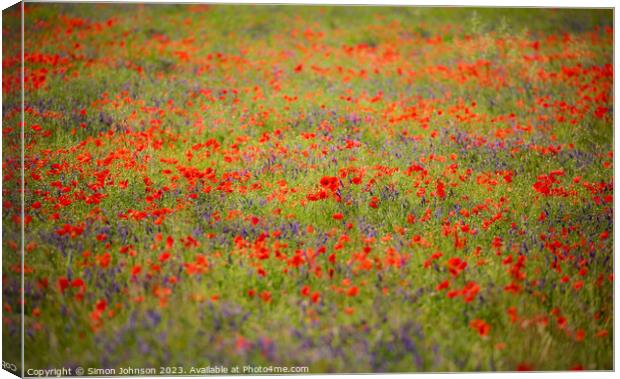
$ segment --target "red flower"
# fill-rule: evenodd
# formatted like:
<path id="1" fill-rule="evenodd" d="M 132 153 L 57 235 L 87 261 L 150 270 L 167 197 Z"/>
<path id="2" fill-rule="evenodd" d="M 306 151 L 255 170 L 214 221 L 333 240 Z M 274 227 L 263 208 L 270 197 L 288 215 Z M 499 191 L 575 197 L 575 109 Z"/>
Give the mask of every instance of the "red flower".
<path id="1" fill-rule="evenodd" d="M 164 262 L 170 258 L 171 254 L 167 251 L 164 252 L 160 254 L 158 259 L 160 262 Z"/>
<path id="2" fill-rule="evenodd" d="M 606 337 L 608 335 L 608 331 L 604 329 L 600 330 L 594 335 L 599 338 Z"/>
<path id="3" fill-rule="evenodd" d="M 583 286 L 584 285 L 584 281 L 577 281 L 573 284 L 573 288 L 576 290 L 580 290 Z"/>
<path id="4" fill-rule="evenodd" d="M 359 290 L 358 287 L 354 286 L 351 286 L 347 292 L 347 296 L 352 297 L 354 297 L 358 295 L 359 294 Z"/>
<path id="5" fill-rule="evenodd" d="M 530 365 L 530 364 L 522 362 L 523 363 L 518 364 L 517 367 L 517 371 L 531 371 L 533 370 L 533 366 Z"/>
<path id="6" fill-rule="evenodd" d="M 578 329 L 575 333 L 575 340 L 579 342 L 583 341 L 585 338 L 586 334 L 584 330 L 582 329 Z"/>
<path id="7" fill-rule="evenodd" d="M 378 197 L 374 196 L 373 196 L 370 201 L 369 204 L 370 207 L 375 209 L 378 208 L 378 204 L 379 200 Z"/>
<path id="8" fill-rule="evenodd" d="M 462 260 L 458 257 L 454 257 L 449 259 L 448 263 L 449 269 L 450 274 L 454 277 L 458 276 L 459 273 L 464 270 L 467 266 L 467 262 Z"/>
<path id="9" fill-rule="evenodd" d="M 271 297 L 271 292 L 265 290 L 261 292 L 260 297 L 265 303 L 271 302 L 272 298 Z"/>
<path id="10" fill-rule="evenodd" d="M 450 284 L 449 280 L 447 280 L 440 283 L 436 286 L 436 290 L 439 291 L 443 290 L 448 288 Z"/>
<path id="11" fill-rule="evenodd" d="M 100 299 L 96 304 L 96 306 L 95 306 L 98 311 L 102 312 L 106 309 L 107 305 L 107 303 L 105 299 Z"/>
<path id="12" fill-rule="evenodd" d="M 310 293 L 310 287 L 306 285 L 307 286 L 305 286 L 300 290 L 300 294 L 303 296 L 308 296 Z"/>
<path id="13" fill-rule="evenodd" d="M 480 336 L 487 336 L 491 328 L 489 324 L 488 324 L 484 321 L 480 319 L 477 319 L 470 322 L 470 326 L 473 330 L 477 331 Z"/>
<path id="14" fill-rule="evenodd" d="M 320 299 L 320 293 L 318 292 L 314 292 L 311 297 L 311 301 L 314 303 L 317 303 Z"/>
<path id="15" fill-rule="evenodd" d="M 69 281 L 66 277 L 62 277 L 58 279 L 58 285 L 61 292 L 62 293 L 64 293 L 65 289 L 69 287 Z"/>

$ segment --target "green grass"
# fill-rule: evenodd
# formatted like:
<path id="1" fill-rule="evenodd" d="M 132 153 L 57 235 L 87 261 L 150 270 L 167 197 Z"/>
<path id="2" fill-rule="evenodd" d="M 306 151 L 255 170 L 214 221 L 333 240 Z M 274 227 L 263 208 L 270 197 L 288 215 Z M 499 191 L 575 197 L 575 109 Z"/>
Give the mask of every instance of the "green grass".
<path id="1" fill-rule="evenodd" d="M 613 203 L 604 199 L 613 194 L 611 157 L 613 136 L 612 78 L 605 65 L 612 65 L 611 10 L 477 8 L 134 5 L 28 4 L 26 52 L 68 58 L 57 65 L 29 59 L 26 74 L 46 68 L 44 85 L 26 90 L 26 214 L 32 217 L 26 228 L 26 368 L 77 367 L 97 368 L 226 365 L 308 366 L 311 373 L 554 370 L 612 368 Z M 19 259 L 19 226 L 12 221 L 19 209 L 18 166 L 19 119 L 5 111 L 3 141 L 5 203 L 3 209 L 4 351 L 19 333 L 18 273 L 11 268 Z M 351 171 L 339 187 L 341 202 L 331 193 L 326 200 L 310 201 L 307 196 L 320 190 L 321 178 Z M 546 195 L 532 189 L 535 183 L 556 170 L 564 170 L 552 187 L 566 192 Z M 473 282 L 480 288 L 470 301 L 447 295 Z M 59 279 L 83 279 L 86 289 L 70 288 L 59 291 Z M 449 260 L 457 257 L 468 264 L 458 275 L 450 275 Z M 57 234 L 67 224 L 86 228 L 74 238 Z M 15 93 L 5 93 L 5 110 L 20 103 Z M 471 324 L 482 319 L 491 329 L 481 335 Z M 513 269 L 520 256 L 525 257 L 518 279 Z M 7 31 L 20 25 L 5 13 Z M 572 78 L 565 73 L 576 66 L 585 71 Z M 110 170 L 101 187 L 95 174 Z M 103 298 L 107 306 L 100 316 L 94 313 Z M 507 311 L 514 306 L 519 320 L 513 323 Z M 439 181 L 445 185 L 445 197 L 436 194 Z M 415 163 L 427 172 L 407 171 Z M 163 263 L 157 259 L 166 251 L 171 257 Z M 16 66 L 6 68 L 5 75 L 15 75 Z M 106 253 L 111 257 L 108 266 L 100 264 Z M 597 117 L 597 106 L 609 109 Z M 360 293 L 346 295 L 354 285 Z M 437 289 L 447 279 L 449 289 Z M 309 285 L 310 297 L 300 294 Z"/>

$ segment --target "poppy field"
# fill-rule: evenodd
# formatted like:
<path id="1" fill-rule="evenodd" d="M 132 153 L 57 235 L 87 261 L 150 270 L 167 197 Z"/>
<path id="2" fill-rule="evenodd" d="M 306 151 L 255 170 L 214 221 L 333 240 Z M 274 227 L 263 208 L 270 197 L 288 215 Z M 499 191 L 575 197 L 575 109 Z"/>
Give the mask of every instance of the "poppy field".
<path id="1" fill-rule="evenodd" d="M 19 8 L 3 11 L 2 243 L 4 360 L 18 362 L 21 327 L 21 279 L 24 275 L 24 369 L 152 367 L 162 374 L 190 374 L 190 368 L 249 366 L 307 367 L 309 373 L 559 370 L 612 370 L 613 366 L 613 10 L 555 9 L 94 4 L 29 4 L 25 6 L 24 120 L 21 124 L 20 41 L 6 39 L 20 29 Z M 21 213 L 21 131 L 24 135 L 24 209 Z"/>

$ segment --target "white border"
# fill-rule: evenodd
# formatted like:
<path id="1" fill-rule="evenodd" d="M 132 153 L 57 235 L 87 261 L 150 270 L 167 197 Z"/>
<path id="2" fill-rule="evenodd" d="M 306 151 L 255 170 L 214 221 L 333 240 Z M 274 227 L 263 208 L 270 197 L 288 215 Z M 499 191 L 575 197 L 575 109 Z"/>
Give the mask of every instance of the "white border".
<path id="1" fill-rule="evenodd" d="M 615 0 L 593 0 L 586 1 L 570 0 L 558 1 L 540 0 L 521 0 L 517 1 L 507 0 L 471 0 L 467 1 L 457 0 L 390 0 L 385 1 L 375 0 L 360 0 L 354 1 L 332 0 L 299 0 L 295 1 L 287 0 L 260 0 L 248 1 L 216 0 L 206 1 L 150 0 L 149 3 L 212 3 L 235 4 L 257 3 L 262 4 L 310 4 L 325 5 L 329 4 L 344 5 L 373 5 L 460 6 L 507 7 L 575 7 L 598 8 L 616 8 Z M 402 377 L 414 377 L 414 375 L 422 375 L 426 378 L 439 378 L 448 375 L 466 378 L 475 378 L 482 374 L 485 378 L 493 378 L 505 376 L 513 378 L 572 378 L 585 376 L 593 378 L 611 377 L 614 372 L 561 372 L 557 373 L 470 373 L 436 374 L 372 374 L 379 378 L 387 378 L 396 375 Z M 615 309 L 616 296 L 614 295 L 614 368 L 619 361 L 619 351 L 617 343 L 618 319 Z M 614 139 L 614 179 L 617 173 L 619 146 L 618 140 Z M 618 52 L 616 41 L 618 41 L 618 29 L 616 20 L 614 18 L 614 68 Z M 619 294 L 617 265 L 614 269 L 614 294 Z M 16 3 L 16 0 L 0 0 L 0 8 L 4 9 Z M 8 379 L 16 377 L 3 370 L 0 370 L 0 379 Z M 82 2 L 133 2 L 140 3 L 145 1 L 130 0 L 126 1 L 107 1 L 87 0 Z M 620 228 L 614 228 L 614 243 L 618 243 L 620 235 Z M 312 375 L 313 378 L 322 379 L 328 379 L 334 375 Z M 614 79 L 614 99 L 618 98 L 618 89 Z M 177 379 L 177 377 L 156 376 L 151 378 Z M 260 376 L 269 379 L 279 378 L 279 376 Z M 354 375 L 338 375 L 338 377 L 354 377 Z M 614 118 L 614 137 L 615 137 L 616 120 Z M 28 2 L 44 2 L 40 0 L 31 0 Z M 70 1 L 66 0 L 62 2 L 81 2 L 76 0 Z M 614 262 L 616 254 L 616 244 L 614 250 Z M 0 319 L 0 334 L 2 329 L 2 323 Z M 0 194 L 3 187 L 0 182 Z M 616 220 L 616 215 L 614 211 L 614 224 Z M 0 33 L 0 44 L 3 39 Z M 2 97 L 0 90 L 0 102 Z M 0 224 L 0 236 L 2 229 Z M 2 349 L 0 343 L 0 355 Z M 0 49 L 0 60 L 2 54 Z M 614 203 L 616 202 L 614 193 Z"/>
<path id="2" fill-rule="evenodd" d="M 541 0 L 521 0 L 517 1 L 511 0 L 472 0 L 468 1 L 456 0 L 357 0 L 350 1 L 342 0 L 217 0 L 195 1 L 190 0 L 186 1 L 176 0 L 151 0 L 147 1 L 133 0 L 122 1 L 118 0 L 59 0 L 55 1 L 41 0 L 26 0 L 26 2 L 64 2 L 69 3 L 73 2 L 80 3 L 93 2 L 112 3 L 116 2 L 121 3 L 198 3 L 245 4 L 305 4 L 328 5 L 376 5 L 387 6 L 391 5 L 410 6 L 472 6 L 495 7 L 557 7 L 572 8 L 576 7 L 595 8 L 610 8 L 615 7 L 615 0 L 592 0 L 588 1 L 570 0 L 557 1 Z M 1 0 L 4 9 L 4 3 L 10 5 L 14 4 L 18 1 L 12 0 Z"/>

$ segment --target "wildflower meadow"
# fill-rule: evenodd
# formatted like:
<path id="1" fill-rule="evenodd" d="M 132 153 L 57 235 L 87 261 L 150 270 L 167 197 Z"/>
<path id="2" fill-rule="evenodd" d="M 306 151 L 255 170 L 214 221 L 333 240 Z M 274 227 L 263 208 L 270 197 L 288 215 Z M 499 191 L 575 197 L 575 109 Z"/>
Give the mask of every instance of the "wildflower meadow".
<path id="1" fill-rule="evenodd" d="M 51 368 L 108 370 L 85 374 L 125 374 L 119 368 L 152 368 L 165 375 L 213 373 L 213 367 L 284 367 L 286 373 L 346 373 L 613 369 L 613 10 L 604 9 L 424 8 L 420 7 L 161 4 L 78 4 L 26 3 L 24 17 L 24 120 L 21 124 L 21 54 L 19 36 L 20 6 L 3 11 L 2 206 L 3 359 L 20 366 L 20 348 L 25 348 L 25 374 L 46 376 Z"/>

